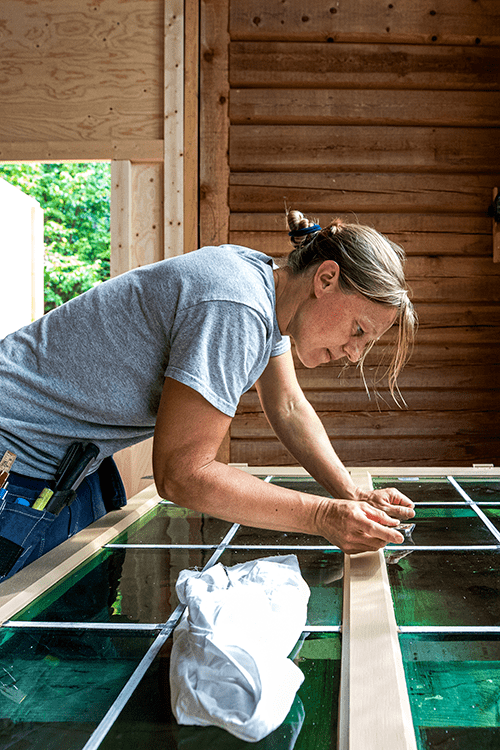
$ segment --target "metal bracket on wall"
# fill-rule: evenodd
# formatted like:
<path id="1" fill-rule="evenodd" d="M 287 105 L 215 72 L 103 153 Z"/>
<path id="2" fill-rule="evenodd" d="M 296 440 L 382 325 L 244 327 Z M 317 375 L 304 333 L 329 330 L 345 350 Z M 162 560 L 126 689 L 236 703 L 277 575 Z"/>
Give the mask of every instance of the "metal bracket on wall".
<path id="1" fill-rule="evenodd" d="M 488 215 L 492 217 L 493 221 L 492 231 L 493 237 L 493 262 L 500 262 L 500 194 L 498 188 L 493 188 L 493 200 L 488 209 Z"/>

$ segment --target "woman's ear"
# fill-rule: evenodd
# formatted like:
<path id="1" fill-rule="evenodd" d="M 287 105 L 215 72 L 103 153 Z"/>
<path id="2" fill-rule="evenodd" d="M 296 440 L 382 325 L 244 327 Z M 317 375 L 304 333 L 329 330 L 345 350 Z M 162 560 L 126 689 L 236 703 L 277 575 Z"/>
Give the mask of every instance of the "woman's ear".
<path id="1" fill-rule="evenodd" d="M 314 290 L 315 296 L 319 297 L 326 293 L 330 293 L 338 288 L 339 277 L 340 271 L 339 266 L 334 260 L 327 260 L 319 265 L 315 272 L 314 281 Z"/>

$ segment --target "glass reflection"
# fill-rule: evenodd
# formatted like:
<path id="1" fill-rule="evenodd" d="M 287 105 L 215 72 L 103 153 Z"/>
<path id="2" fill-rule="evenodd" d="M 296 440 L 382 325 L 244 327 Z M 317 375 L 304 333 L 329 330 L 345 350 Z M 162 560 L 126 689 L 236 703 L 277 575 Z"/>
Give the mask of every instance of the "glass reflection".
<path id="1" fill-rule="evenodd" d="M 398 625 L 479 626 L 500 625 L 500 552 L 433 552 L 418 550 L 387 567 Z"/>
<path id="2" fill-rule="evenodd" d="M 498 543 L 495 538 L 471 507 L 433 507 L 425 506 L 416 508 L 416 516 L 410 520 L 416 525 L 411 535 L 413 543 L 418 546 L 442 546 L 489 545 Z"/>
<path id="3" fill-rule="evenodd" d="M 401 475 L 396 477 L 373 477 L 373 485 L 375 489 L 390 487 L 395 487 L 416 503 L 425 502 L 435 502 L 439 503 L 452 502 L 465 502 L 461 495 L 445 477 L 434 477 L 430 478 L 420 477 L 405 477 Z"/>
<path id="4" fill-rule="evenodd" d="M 310 587 L 311 593 L 308 605 L 308 614 L 307 625 L 340 625 L 342 613 L 343 552 L 333 550 L 311 551 L 294 549 L 289 551 L 297 556 L 302 576 Z M 220 562 L 226 566 L 230 566 L 256 559 L 274 556 L 258 550 L 233 550 L 229 548 L 221 555 Z"/>
<path id="5" fill-rule="evenodd" d="M 160 503 L 114 540 L 113 543 L 146 544 L 219 544 L 232 524 L 192 510 L 171 504 Z"/>
<path id="6" fill-rule="evenodd" d="M 500 478 L 487 478 L 455 477 L 457 482 L 474 502 L 500 502 Z"/>
<path id="7" fill-rule="evenodd" d="M 166 621 L 179 602 L 175 590 L 175 586 L 179 572 L 186 568 L 204 567 L 213 550 L 160 550 L 120 549 L 116 550 L 103 550 L 90 561 L 65 578 L 51 590 L 37 599 L 21 612 L 14 619 L 57 622 L 161 623 Z"/>
<path id="8" fill-rule="evenodd" d="M 3 628 L 0 632 L 0 744 L 2 748 L 28 748 L 32 750 L 49 750 L 54 747 L 69 750 L 80 750 L 108 710 L 153 641 L 152 634 L 130 635 L 124 632 L 109 634 L 79 631 L 21 630 Z"/>
<path id="9" fill-rule="evenodd" d="M 499 684 L 500 680 L 500 640 L 494 636 L 449 635 L 445 636 L 404 634 L 399 637 L 419 750 L 438 750 L 457 748 L 465 750 L 492 750 L 500 746 Z"/>
<path id="10" fill-rule="evenodd" d="M 312 634 L 300 641 L 291 657 L 304 673 L 304 681 L 299 689 L 289 714 L 281 726 L 265 738 L 256 743 L 244 742 L 218 727 L 181 726 L 176 723 L 170 708 L 169 669 L 170 639 L 147 673 L 100 747 L 104 750 L 153 750 L 159 749 L 180 750 L 241 750 L 245 747 L 263 750 L 337 750 L 337 723 L 341 649 L 340 636 Z"/>

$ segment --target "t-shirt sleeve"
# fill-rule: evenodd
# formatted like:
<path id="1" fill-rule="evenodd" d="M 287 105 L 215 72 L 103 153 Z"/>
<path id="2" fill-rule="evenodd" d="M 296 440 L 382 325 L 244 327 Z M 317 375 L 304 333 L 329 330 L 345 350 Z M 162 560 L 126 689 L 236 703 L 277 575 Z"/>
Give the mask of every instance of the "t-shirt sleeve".
<path id="1" fill-rule="evenodd" d="M 219 410 L 229 416 L 234 416 L 241 395 L 253 385 L 265 368 L 271 352 L 270 332 L 261 316 L 254 310 L 243 304 L 220 301 L 210 301 L 201 303 L 177 312 L 172 332 L 169 360 L 165 375 L 194 389 Z"/>

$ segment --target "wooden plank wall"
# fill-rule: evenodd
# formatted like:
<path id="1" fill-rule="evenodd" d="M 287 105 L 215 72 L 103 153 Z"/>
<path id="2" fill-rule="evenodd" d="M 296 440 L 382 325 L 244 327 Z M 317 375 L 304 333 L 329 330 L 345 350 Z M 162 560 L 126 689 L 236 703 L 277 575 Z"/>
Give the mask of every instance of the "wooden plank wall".
<path id="1" fill-rule="evenodd" d="M 230 8 L 229 80 L 230 84 L 229 217 L 230 241 L 260 249 L 279 259 L 288 251 L 284 224 L 284 202 L 326 222 L 336 215 L 371 225 L 402 245 L 408 254 L 407 274 L 420 320 L 416 349 L 399 382 L 409 409 L 396 409 L 385 387 L 379 388 L 382 399 L 367 399 L 355 367 L 341 377 L 338 365 L 306 370 L 297 365 L 301 383 L 321 417 L 342 459 L 349 465 L 461 465 L 500 461 L 500 265 L 492 261 L 492 223 L 487 214 L 494 187 L 500 184 L 499 134 L 500 106 L 500 7 L 496 0 L 447 0 L 383 3 L 373 0 L 227 0 Z M 244 396 L 232 427 L 231 461 L 262 465 L 291 464 L 293 460 L 275 439 L 259 407 L 255 390 Z M 369 359 L 369 375 L 374 373 L 379 347 Z"/>

